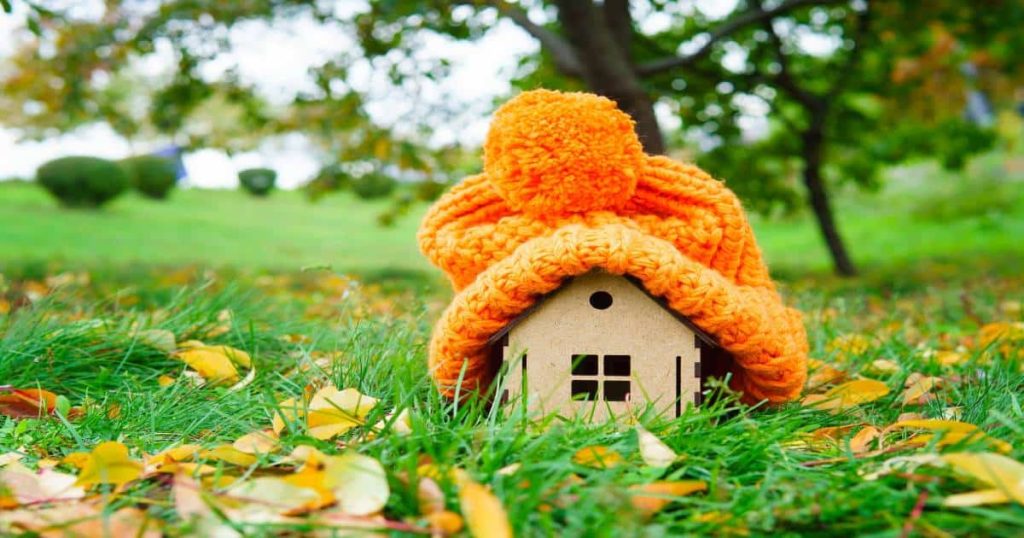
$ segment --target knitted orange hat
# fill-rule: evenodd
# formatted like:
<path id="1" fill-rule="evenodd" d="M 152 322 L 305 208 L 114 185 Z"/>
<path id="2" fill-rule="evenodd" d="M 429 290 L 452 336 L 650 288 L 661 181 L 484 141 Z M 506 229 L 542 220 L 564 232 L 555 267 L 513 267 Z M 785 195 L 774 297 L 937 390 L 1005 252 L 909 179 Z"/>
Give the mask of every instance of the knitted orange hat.
<path id="1" fill-rule="evenodd" d="M 457 294 L 436 325 L 429 351 L 430 369 L 441 391 L 452 396 L 461 377 L 463 391 L 487 387 L 495 365 L 488 365 L 487 340 L 546 294 L 558 289 L 565 279 L 597 269 L 637 278 L 651 295 L 664 299 L 668 307 L 692 321 L 735 358 L 733 386 L 744 393 L 745 401 L 786 401 L 798 396 L 806 377 L 807 340 L 799 312 L 784 306 L 772 282 L 739 201 L 729 189 L 695 166 L 677 163 L 665 157 L 645 155 L 629 117 L 610 100 L 590 94 L 536 90 L 519 95 L 497 110 L 484 147 L 484 172 L 458 183 L 429 210 L 417 234 L 422 252 L 449 277 Z"/>

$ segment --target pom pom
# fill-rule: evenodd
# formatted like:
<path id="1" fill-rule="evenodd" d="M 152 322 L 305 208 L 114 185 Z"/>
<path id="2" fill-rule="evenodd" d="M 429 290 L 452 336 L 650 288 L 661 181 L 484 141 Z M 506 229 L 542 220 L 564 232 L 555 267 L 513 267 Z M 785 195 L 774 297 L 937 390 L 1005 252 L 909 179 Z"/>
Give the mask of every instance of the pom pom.
<path id="1" fill-rule="evenodd" d="M 644 163 L 644 153 L 630 117 L 618 109 L 614 101 L 592 94 L 536 90 L 521 94 L 497 109 L 484 146 L 485 171 L 496 190 L 512 209 L 534 215 L 575 213 L 618 208 L 627 202 L 633 194 Z"/>

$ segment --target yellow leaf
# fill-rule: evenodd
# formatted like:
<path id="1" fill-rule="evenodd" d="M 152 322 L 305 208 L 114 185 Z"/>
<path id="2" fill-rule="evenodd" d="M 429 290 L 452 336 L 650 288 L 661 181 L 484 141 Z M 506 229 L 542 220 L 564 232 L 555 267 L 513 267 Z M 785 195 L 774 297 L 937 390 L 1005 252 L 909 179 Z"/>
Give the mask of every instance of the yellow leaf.
<path id="1" fill-rule="evenodd" d="M 166 375 L 161 375 L 158 379 L 158 385 L 161 387 L 167 387 L 174 384 L 175 380 L 173 377 Z"/>
<path id="2" fill-rule="evenodd" d="M 324 487 L 332 490 L 338 502 L 339 508 L 342 512 L 350 515 L 363 516 L 380 512 L 384 507 L 390 495 L 390 491 L 385 472 L 381 464 L 375 458 L 355 453 L 350 453 L 339 456 L 327 457 L 324 467 Z"/>
<path id="3" fill-rule="evenodd" d="M 573 457 L 573 461 L 577 464 L 596 468 L 611 468 L 619 465 L 622 461 L 622 457 L 618 452 L 603 446 L 588 446 L 577 451 Z"/>
<path id="4" fill-rule="evenodd" d="M 889 390 L 885 383 L 876 380 L 866 379 L 857 379 L 832 388 L 822 395 L 811 395 L 804 398 L 803 405 L 821 410 L 828 410 L 836 412 L 853 407 L 862 403 L 874 401 L 888 394 Z"/>
<path id="5" fill-rule="evenodd" d="M 279 434 L 288 426 L 305 422 L 307 407 L 303 402 L 295 398 L 289 398 L 279 403 L 276 411 L 272 420 L 272 428 L 275 434 Z"/>
<path id="6" fill-rule="evenodd" d="M 672 464 L 677 458 L 677 454 L 654 434 L 637 425 L 636 430 L 638 439 L 639 449 L 643 461 L 652 467 L 661 468 L 665 468 Z"/>
<path id="7" fill-rule="evenodd" d="M 76 485 L 84 487 L 100 484 L 114 484 L 119 487 L 140 477 L 143 471 L 143 463 L 130 459 L 127 447 L 119 442 L 108 441 L 98 445 L 92 450 L 79 475 Z"/>
<path id="8" fill-rule="evenodd" d="M 706 490 L 708 485 L 703 481 L 691 480 L 684 481 L 672 481 L 656 482 L 639 486 L 634 486 L 629 489 L 632 495 L 631 500 L 632 504 L 636 510 L 646 517 L 652 516 L 661 510 L 675 498 Z"/>
<path id="9" fill-rule="evenodd" d="M 941 455 L 942 460 L 959 472 L 1003 492 L 1011 499 L 1020 504 L 1024 505 L 1024 464 L 1005 456 L 994 453 L 968 453 L 964 452 Z"/>
<path id="10" fill-rule="evenodd" d="M 870 364 L 866 369 L 867 372 L 875 375 L 890 375 L 900 371 L 899 365 L 894 361 L 886 359 L 876 359 L 870 363 Z"/>
<path id="11" fill-rule="evenodd" d="M 912 419 L 910 420 L 901 420 L 885 428 L 888 431 L 904 428 L 910 428 L 931 430 L 957 432 L 970 432 L 978 429 L 977 425 L 953 420 L 925 419 Z"/>
<path id="12" fill-rule="evenodd" d="M 1010 499 L 1005 491 L 998 489 L 987 489 L 964 493 L 951 495 L 946 497 L 943 501 L 943 506 L 952 507 L 969 507 L 990 504 L 1003 504 L 1008 503 Z"/>
<path id="13" fill-rule="evenodd" d="M 471 535 L 478 538 L 509 538 L 513 536 L 507 513 L 499 499 L 486 487 L 466 478 L 461 484 L 459 490 L 459 499 L 462 512 Z"/>
<path id="14" fill-rule="evenodd" d="M 866 452 L 870 447 L 870 443 L 879 437 L 880 431 L 876 428 L 872 426 L 866 426 L 859 431 L 850 441 L 850 448 L 852 452 L 857 453 Z"/>
<path id="15" fill-rule="evenodd" d="M 86 452 L 74 452 L 66 455 L 61 461 L 63 463 L 71 465 L 79 469 L 83 469 L 90 458 L 90 453 Z"/>
<path id="16" fill-rule="evenodd" d="M 318 439 L 326 440 L 345 432 L 354 427 L 364 424 L 366 415 L 376 406 L 377 399 L 362 394 L 354 388 L 348 388 L 340 391 L 334 387 L 328 386 L 316 392 L 310 401 L 308 407 L 309 411 L 306 418 L 310 435 Z"/>
<path id="17" fill-rule="evenodd" d="M 263 430 L 248 433 L 237 439 L 232 446 L 239 451 L 250 454 L 267 454 L 277 452 L 280 448 L 278 437 L 272 430 Z"/>
<path id="18" fill-rule="evenodd" d="M 822 361 L 815 359 L 809 359 L 808 364 L 810 374 L 806 383 L 807 387 L 812 388 L 841 381 L 846 378 L 846 373 Z"/>
<path id="19" fill-rule="evenodd" d="M 184 362 L 202 377 L 213 383 L 233 383 L 239 381 L 239 375 L 231 359 L 222 352 L 205 348 L 192 348 L 175 353 L 175 357 Z"/>
<path id="20" fill-rule="evenodd" d="M 964 353 L 946 350 L 944 351 L 939 351 L 936 355 L 936 359 L 942 366 L 952 366 L 966 362 L 967 357 Z"/>
<path id="21" fill-rule="evenodd" d="M 450 511 L 443 510 L 427 514 L 425 518 L 432 532 L 447 536 L 459 533 L 464 528 L 464 522 L 461 516 Z"/>
<path id="22" fill-rule="evenodd" d="M 912 405 L 925 403 L 931 395 L 931 390 L 942 383 L 942 378 L 931 376 L 921 376 L 915 379 L 907 387 L 903 394 L 903 401 L 904 405 Z"/>
<path id="23" fill-rule="evenodd" d="M 257 463 L 258 458 L 248 453 L 243 452 L 230 445 L 221 445 L 210 449 L 201 451 L 198 456 L 204 459 L 216 461 L 223 461 L 227 463 L 243 467 L 251 466 Z"/>

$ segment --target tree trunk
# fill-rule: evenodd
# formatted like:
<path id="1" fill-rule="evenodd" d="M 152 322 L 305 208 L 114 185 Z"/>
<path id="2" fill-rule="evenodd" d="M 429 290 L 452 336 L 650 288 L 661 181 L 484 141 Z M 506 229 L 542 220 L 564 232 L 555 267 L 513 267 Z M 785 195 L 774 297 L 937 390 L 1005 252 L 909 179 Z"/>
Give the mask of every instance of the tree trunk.
<path id="1" fill-rule="evenodd" d="M 665 152 L 665 144 L 654 110 L 652 99 L 643 86 L 634 66 L 628 49 L 629 40 L 625 27 L 629 24 L 628 9 L 623 10 L 620 6 L 608 6 L 612 13 L 605 13 L 589 0 L 558 0 L 559 20 L 568 40 L 578 57 L 581 69 L 580 75 L 590 90 L 613 100 L 635 120 L 637 133 L 646 153 L 661 154 Z"/>
<path id="2" fill-rule="evenodd" d="M 821 233 L 831 255 L 836 273 L 842 276 L 855 276 L 857 271 L 847 251 L 843 240 L 838 230 L 821 173 L 824 140 L 820 118 L 812 118 L 812 126 L 803 135 L 803 157 L 804 161 L 803 180 L 808 192 L 810 204 L 814 212 Z"/>

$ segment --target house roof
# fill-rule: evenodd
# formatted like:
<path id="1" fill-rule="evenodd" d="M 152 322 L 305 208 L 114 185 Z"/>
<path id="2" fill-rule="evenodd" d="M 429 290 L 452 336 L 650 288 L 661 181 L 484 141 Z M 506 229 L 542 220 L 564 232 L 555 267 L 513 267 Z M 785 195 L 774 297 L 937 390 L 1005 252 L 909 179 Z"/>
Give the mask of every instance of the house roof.
<path id="1" fill-rule="evenodd" d="M 700 328 L 688 318 L 670 308 L 665 300 L 650 293 L 643 285 L 639 279 L 627 274 L 621 276 L 641 291 L 649 298 L 663 309 L 696 334 L 697 338 L 703 343 L 714 348 L 720 348 L 715 338 Z M 569 277 L 554 291 L 542 296 L 530 307 L 524 311 L 487 340 L 487 347 L 493 346 L 503 340 L 511 330 L 528 317 L 545 302 L 557 295 L 569 285 L 574 278 Z"/>

